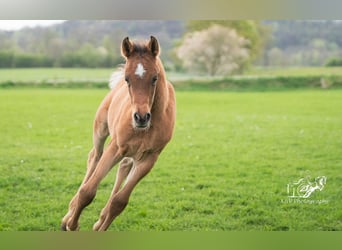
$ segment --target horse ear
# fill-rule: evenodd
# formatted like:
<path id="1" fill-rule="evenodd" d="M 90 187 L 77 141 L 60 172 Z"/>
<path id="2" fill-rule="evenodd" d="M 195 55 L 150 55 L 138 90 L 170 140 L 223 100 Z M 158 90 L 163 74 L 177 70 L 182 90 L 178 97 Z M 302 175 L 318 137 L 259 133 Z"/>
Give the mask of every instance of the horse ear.
<path id="1" fill-rule="evenodd" d="M 121 50 L 121 54 L 125 57 L 127 58 L 132 54 L 133 50 L 133 44 L 130 42 L 129 37 L 126 37 L 122 42 Z"/>
<path id="2" fill-rule="evenodd" d="M 150 39 L 148 46 L 150 49 L 152 53 L 155 57 L 159 55 L 160 51 L 159 44 L 157 40 L 154 36 L 151 36 Z"/>

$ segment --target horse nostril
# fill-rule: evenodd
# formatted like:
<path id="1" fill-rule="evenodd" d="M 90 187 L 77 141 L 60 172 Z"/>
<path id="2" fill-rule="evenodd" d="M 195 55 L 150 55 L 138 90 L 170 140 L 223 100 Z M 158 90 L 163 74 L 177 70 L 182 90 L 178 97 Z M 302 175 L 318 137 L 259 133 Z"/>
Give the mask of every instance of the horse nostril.
<path id="1" fill-rule="evenodd" d="M 148 121 L 149 121 L 151 117 L 151 112 L 150 114 L 149 112 L 145 114 L 145 120 Z"/>
<path id="2" fill-rule="evenodd" d="M 140 115 L 136 112 L 135 112 L 133 116 L 135 121 L 138 123 L 139 123 L 141 119 Z"/>

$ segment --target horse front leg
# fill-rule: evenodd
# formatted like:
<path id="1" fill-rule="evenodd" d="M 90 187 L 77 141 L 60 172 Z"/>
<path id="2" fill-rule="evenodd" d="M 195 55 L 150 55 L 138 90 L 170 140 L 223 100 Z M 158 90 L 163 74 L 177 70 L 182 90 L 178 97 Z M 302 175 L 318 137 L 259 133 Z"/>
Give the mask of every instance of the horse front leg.
<path id="1" fill-rule="evenodd" d="M 80 189 L 87 180 L 88 180 L 95 170 L 101 157 L 102 157 L 104 145 L 106 139 L 108 135 L 108 130 L 102 130 L 105 132 L 100 135 L 99 134 L 95 132 L 93 142 L 94 140 L 94 146 L 92 150 L 90 152 L 88 156 L 87 166 L 87 170 L 84 178 L 80 187 Z M 71 200 L 69 204 L 69 208 L 67 214 L 63 217 L 61 226 L 61 230 L 65 231 L 67 230 L 66 225 L 68 220 L 69 220 L 73 213 L 78 197 L 78 191 L 76 194 Z"/>
<path id="2" fill-rule="evenodd" d="M 67 214 L 63 217 L 61 226 L 61 230 L 63 231 L 67 231 L 66 225 L 68 220 L 70 219 L 73 213 L 78 198 L 78 194 L 79 190 L 83 185 L 89 178 L 93 173 L 97 165 L 99 160 L 101 157 L 103 152 L 99 150 L 97 150 L 95 146 L 90 152 L 88 157 L 87 166 L 87 170 L 83 180 L 78 190 L 74 196 L 71 200 L 69 204 L 69 208 Z"/>
<path id="3" fill-rule="evenodd" d="M 115 184 L 111 195 L 106 205 L 102 211 L 99 220 L 94 224 L 93 229 L 95 231 L 103 231 L 107 230 L 110 225 L 115 218 L 124 210 L 128 203 L 130 195 L 137 184 L 152 168 L 154 164 L 157 159 L 159 154 L 152 154 L 148 156 L 142 161 L 138 162 L 134 164 L 131 162 L 127 164 L 122 164 L 119 169 Z M 120 191 L 119 191 L 122 182 L 127 176 L 126 182 Z"/>
<path id="4" fill-rule="evenodd" d="M 93 172 L 90 176 L 85 178 L 85 182 L 81 185 L 78 191 L 72 200 L 70 206 L 68 214 L 64 217 L 61 228 L 65 230 L 71 231 L 78 230 L 79 228 L 78 220 L 84 208 L 90 204 L 95 197 L 98 186 L 101 181 L 108 173 L 114 165 L 120 161 L 122 157 L 116 145 L 112 141 L 107 148 L 98 162 L 96 167 Z"/>

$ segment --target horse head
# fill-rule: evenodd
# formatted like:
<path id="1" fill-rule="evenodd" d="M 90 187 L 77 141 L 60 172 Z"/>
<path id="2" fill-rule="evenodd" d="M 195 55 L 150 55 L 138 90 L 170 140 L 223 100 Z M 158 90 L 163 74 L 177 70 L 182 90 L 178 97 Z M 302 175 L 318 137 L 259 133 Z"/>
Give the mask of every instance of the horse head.
<path id="1" fill-rule="evenodd" d="M 155 37 L 151 36 L 149 41 L 145 43 L 134 43 L 130 41 L 128 37 L 127 37 L 122 41 L 121 52 L 126 61 L 124 72 L 132 107 L 132 124 L 135 129 L 147 129 L 150 127 L 152 116 L 152 108 L 161 70 L 158 63 L 158 58 L 160 50 L 158 41 Z"/>

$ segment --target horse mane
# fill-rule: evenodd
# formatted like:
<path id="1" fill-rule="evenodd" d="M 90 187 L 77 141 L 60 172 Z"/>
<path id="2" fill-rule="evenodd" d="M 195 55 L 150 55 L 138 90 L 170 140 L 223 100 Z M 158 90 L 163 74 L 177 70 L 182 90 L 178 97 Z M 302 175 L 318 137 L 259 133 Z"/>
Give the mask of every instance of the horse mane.
<path id="1" fill-rule="evenodd" d="M 112 89 L 121 81 L 119 80 L 122 80 L 124 76 L 124 64 L 120 64 L 111 75 L 110 77 L 109 84 L 109 88 Z"/>
<path id="2" fill-rule="evenodd" d="M 139 53 L 137 54 L 141 55 L 148 52 L 148 47 L 147 49 L 146 43 L 139 42 L 135 42 L 134 44 L 133 42 L 133 53 Z"/>

